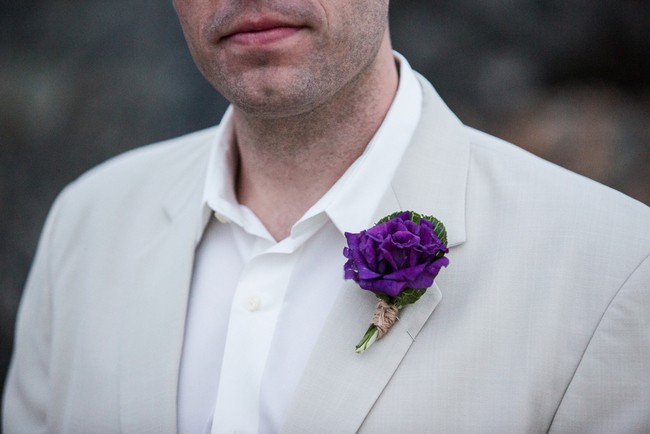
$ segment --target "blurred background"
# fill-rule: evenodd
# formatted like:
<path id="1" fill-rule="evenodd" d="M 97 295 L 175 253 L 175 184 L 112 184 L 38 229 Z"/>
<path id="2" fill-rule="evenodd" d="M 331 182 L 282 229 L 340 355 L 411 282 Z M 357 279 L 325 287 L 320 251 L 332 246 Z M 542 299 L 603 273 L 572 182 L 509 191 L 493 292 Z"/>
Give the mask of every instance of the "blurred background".
<path id="1" fill-rule="evenodd" d="M 131 148 L 216 124 L 227 105 L 198 74 L 188 53 L 170 1 L 128 0 L 1 0 L 0 13 L 0 382 L 4 379 L 12 344 L 16 309 L 45 215 L 59 190 L 90 167 Z M 391 24 L 395 48 L 431 81 L 448 104 L 465 123 L 518 144 L 536 154 L 621 191 L 650 205 L 650 2 L 646 0 L 439 0 L 392 0 Z"/>

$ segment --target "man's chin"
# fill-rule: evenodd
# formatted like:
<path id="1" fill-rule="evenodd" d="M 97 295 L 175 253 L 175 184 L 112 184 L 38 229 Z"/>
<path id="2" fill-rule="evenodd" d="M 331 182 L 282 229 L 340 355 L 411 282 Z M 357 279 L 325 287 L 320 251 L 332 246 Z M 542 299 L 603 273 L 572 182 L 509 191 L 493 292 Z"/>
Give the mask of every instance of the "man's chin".
<path id="1" fill-rule="evenodd" d="M 244 114 L 264 118 L 274 118 L 300 115 L 308 112 L 326 101 L 327 95 L 307 83 L 296 78 L 279 82 L 266 81 L 262 83 L 255 83 L 248 85 L 243 83 L 227 92 L 222 93 L 236 108 Z"/>
<path id="2" fill-rule="evenodd" d="M 237 111 L 241 112 L 241 114 L 250 117 L 262 119 L 277 119 L 303 115 L 313 110 L 312 106 L 299 107 L 294 104 L 292 99 L 276 99 L 270 100 L 268 99 L 264 101 L 253 100 L 255 101 L 230 101 Z"/>

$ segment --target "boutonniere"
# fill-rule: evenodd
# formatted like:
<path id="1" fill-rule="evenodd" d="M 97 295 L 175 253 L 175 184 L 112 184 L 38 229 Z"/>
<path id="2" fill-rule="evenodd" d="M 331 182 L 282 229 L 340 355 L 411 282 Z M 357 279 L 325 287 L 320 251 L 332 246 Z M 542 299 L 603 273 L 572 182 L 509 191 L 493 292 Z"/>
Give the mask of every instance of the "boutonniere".
<path id="1" fill-rule="evenodd" d="M 363 289 L 373 292 L 379 300 L 374 313 L 371 325 L 356 348 L 356 353 L 362 353 L 378 339 L 382 338 L 397 320 L 399 311 L 407 305 L 416 302 L 432 284 L 440 269 L 447 266 L 450 261 L 444 255 L 448 252 L 445 226 L 436 218 L 409 211 L 395 213 L 383 218 L 372 228 L 356 233 L 345 233 L 348 245 L 342 254 L 348 259 L 344 266 L 344 277 L 355 281 Z"/>

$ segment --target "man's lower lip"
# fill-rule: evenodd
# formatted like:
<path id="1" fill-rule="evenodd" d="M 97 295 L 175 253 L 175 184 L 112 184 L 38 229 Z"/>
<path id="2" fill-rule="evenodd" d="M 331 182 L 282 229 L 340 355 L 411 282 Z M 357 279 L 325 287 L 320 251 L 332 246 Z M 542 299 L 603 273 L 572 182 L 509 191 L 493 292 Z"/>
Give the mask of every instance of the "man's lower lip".
<path id="1" fill-rule="evenodd" d="M 224 41 L 246 46 L 259 46 L 268 45 L 290 37 L 302 29 L 299 27 L 275 27 L 264 30 L 236 33 L 225 38 Z"/>

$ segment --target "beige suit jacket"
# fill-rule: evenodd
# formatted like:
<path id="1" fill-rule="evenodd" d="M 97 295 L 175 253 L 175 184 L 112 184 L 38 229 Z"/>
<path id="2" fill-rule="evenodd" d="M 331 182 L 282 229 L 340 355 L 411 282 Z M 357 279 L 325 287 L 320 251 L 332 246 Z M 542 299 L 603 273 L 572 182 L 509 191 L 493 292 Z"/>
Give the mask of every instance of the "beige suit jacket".
<path id="1" fill-rule="evenodd" d="M 439 217 L 448 226 L 451 265 L 441 272 L 435 284 L 417 304 L 407 307 L 392 331 L 361 356 L 352 350 L 373 312 L 375 297 L 346 282 L 298 387 L 283 430 L 288 433 L 371 433 L 649 433 L 650 426 L 650 209 L 623 195 L 536 158 L 511 145 L 461 125 L 425 80 L 422 122 L 376 214 L 377 218 L 404 208 Z M 68 187 L 57 200 L 47 221 L 20 309 L 14 357 L 5 392 L 4 423 L 5 433 L 175 433 L 178 376 L 194 251 L 203 231 L 201 193 L 213 128 L 129 153 L 96 168 Z"/>

